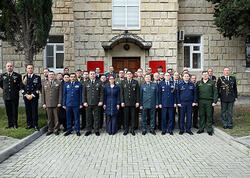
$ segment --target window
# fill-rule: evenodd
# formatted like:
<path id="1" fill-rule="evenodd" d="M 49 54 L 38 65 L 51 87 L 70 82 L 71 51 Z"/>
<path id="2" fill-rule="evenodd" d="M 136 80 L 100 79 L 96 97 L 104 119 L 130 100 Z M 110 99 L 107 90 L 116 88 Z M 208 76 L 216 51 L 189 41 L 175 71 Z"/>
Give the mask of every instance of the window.
<path id="1" fill-rule="evenodd" d="M 246 44 L 246 68 L 250 69 L 250 34 L 248 37 L 247 35 Z"/>
<path id="2" fill-rule="evenodd" d="M 140 0 L 113 0 L 112 3 L 112 27 L 113 29 L 132 30 L 140 29 Z"/>
<path id="3" fill-rule="evenodd" d="M 184 41 L 184 67 L 186 67 L 191 70 L 202 70 L 202 49 L 201 36 L 185 36 Z"/>
<path id="4" fill-rule="evenodd" d="M 64 66 L 63 67 L 64 59 L 64 45 L 63 36 L 50 36 L 47 44 L 45 48 L 45 55 L 44 60 L 45 68 L 48 68 L 56 72 L 60 72 L 63 70 Z"/>

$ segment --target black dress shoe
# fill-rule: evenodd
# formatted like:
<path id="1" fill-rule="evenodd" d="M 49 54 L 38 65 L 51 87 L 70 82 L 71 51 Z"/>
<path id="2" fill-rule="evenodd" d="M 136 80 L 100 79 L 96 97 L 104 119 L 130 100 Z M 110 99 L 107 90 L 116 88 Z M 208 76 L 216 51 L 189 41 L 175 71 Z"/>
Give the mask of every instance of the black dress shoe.
<path id="1" fill-rule="evenodd" d="M 134 137 L 135 135 L 135 131 L 133 130 L 132 129 L 131 133 Z"/>
<path id="2" fill-rule="evenodd" d="M 165 135 L 167 133 L 164 131 L 160 134 Z"/>
<path id="3" fill-rule="evenodd" d="M 67 128 L 65 128 L 64 127 L 63 132 L 66 132 L 67 130 Z"/>
<path id="4" fill-rule="evenodd" d="M 125 131 L 123 134 L 125 137 L 128 133 L 128 131 Z"/>
<path id="5" fill-rule="evenodd" d="M 143 130 L 142 135 L 146 135 L 146 131 L 144 131 Z"/>
<path id="6" fill-rule="evenodd" d="M 204 130 L 201 130 L 197 131 L 197 135 L 198 134 L 204 133 Z"/>
<path id="7" fill-rule="evenodd" d="M 47 132 L 46 135 L 47 136 L 51 135 L 53 132 Z"/>
<path id="8" fill-rule="evenodd" d="M 6 126 L 5 129 L 9 129 L 14 127 L 13 126 Z"/>
<path id="9" fill-rule="evenodd" d="M 78 136 L 81 136 L 80 132 L 76 132 L 77 137 Z"/>
<path id="10" fill-rule="evenodd" d="M 179 133 L 180 135 L 184 135 L 182 134 L 185 132 L 181 131 Z"/>
<path id="11" fill-rule="evenodd" d="M 189 135 L 193 135 L 194 134 L 190 131 L 187 131 L 189 132 L 185 132 L 188 133 Z"/>
<path id="12" fill-rule="evenodd" d="M 193 126 L 194 128 L 199 129 L 199 127 L 197 126 Z"/>
<path id="13" fill-rule="evenodd" d="M 213 134 L 213 132 L 208 132 L 208 135 L 212 136 Z"/>
<path id="14" fill-rule="evenodd" d="M 230 129 L 233 129 L 233 126 L 229 126 L 226 128 Z"/>
<path id="15" fill-rule="evenodd" d="M 223 126 L 223 129 L 227 129 L 228 127 L 227 126 Z"/>
<path id="16" fill-rule="evenodd" d="M 96 137 L 97 136 L 100 136 L 100 133 L 99 132 L 95 132 Z"/>
<path id="17" fill-rule="evenodd" d="M 91 133 L 91 131 L 87 131 L 85 134 L 85 136 L 89 136 Z"/>
<path id="18" fill-rule="evenodd" d="M 73 134 L 71 132 L 67 132 L 63 135 L 65 136 L 69 136 L 67 135 Z"/>
<path id="19" fill-rule="evenodd" d="M 15 124 L 13 128 L 15 129 L 18 129 L 18 126 L 16 125 Z"/>
<path id="20" fill-rule="evenodd" d="M 32 126 L 27 126 L 26 129 L 32 129 L 34 127 Z"/>
<path id="21" fill-rule="evenodd" d="M 156 132 L 153 130 L 150 131 L 151 134 L 156 135 Z"/>
<path id="22" fill-rule="evenodd" d="M 56 130 L 55 135 L 59 135 L 59 131 L 57 131 Z"/>
<path id="23" fill-rule="evenodd" d="M 169 132 L 170 135 L 173 135 L 173 132 Z"/>
<path id="24" fill-rule="evenodd" d="M 40 131 L 39 127 L 35 126 L 34 129 L 36 131 Z"/>

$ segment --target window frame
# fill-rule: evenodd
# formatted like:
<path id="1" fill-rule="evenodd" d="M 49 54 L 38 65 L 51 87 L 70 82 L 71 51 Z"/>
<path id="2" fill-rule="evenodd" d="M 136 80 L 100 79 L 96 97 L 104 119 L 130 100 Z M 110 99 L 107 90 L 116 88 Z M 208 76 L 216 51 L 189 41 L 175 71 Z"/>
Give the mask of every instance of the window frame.
<path id="1" fill-rule="evenodd" d="M 115 6 L 114 4 L 114 0 L 112 0 L 112 18 L 111 16 L 112 24 L 112 30 L 140 30 L 141 28 L 141 0 L 137 0 L 139 1 L 138 8 L 139 15 L 138 19 L 139 23 L 138 21 L 138 27 L 127 27 L 127 7 L 138 7 L 134 5 L 121 5 L 117 6 L 117 5 Z M 113 19 L 114 15 L 114 7 L 120 7 L 125 7 L 125 26 L 123 27 L 114 27 Z"/>
<path id="2" fill-rule="evenodd" d="M 200 43 L 187 43 L 183 42 L 183 65 L 185 68 L 184 63 L 185 55 L 184 48 L 185 46 L 189 46 L 190 47 L 189 51 L 190 49 L 190 67 L 186 68 L 190 71 L 203 71 L 203 65 L 204 61 L 203 56 L 203 36 L 201 35 L 184 35 L 187 36 L 195 36 L 200 37 Z M 193 68 L 193 54 L 196 53 L 201 54 L 200 60 L 201 66 L 200 68 Z M 199 46 L 200 50 L 199 51 L 195 51 L 193 50 L 194 46 Z"/>
<path id="3" fill-rule="evenodd" d="M 63 72 L 64 67 L 62 68 L 56 68 L 56 54 L 59 53 L 63 53 L 65 57 L 65 55 L 64 51 L 65 51 L 64 47 L 64 43 L 47 43 L 45 47 L 44 54 L 44 68 L 48 68 L 50 70 L 54 71 L 56 73 Z M 47 52 L 47 46 L 49 45 L 53 46 L 53 66 L 54 66 L 53 68 L 49 67 L 47 67 L 47 54 L 46 56 Z M 57 45 L 63 46 L 63 50 L 61 51 L 57 51 L 56 49 Z M 64 64 L 64 61 L 63 62 Z"/>

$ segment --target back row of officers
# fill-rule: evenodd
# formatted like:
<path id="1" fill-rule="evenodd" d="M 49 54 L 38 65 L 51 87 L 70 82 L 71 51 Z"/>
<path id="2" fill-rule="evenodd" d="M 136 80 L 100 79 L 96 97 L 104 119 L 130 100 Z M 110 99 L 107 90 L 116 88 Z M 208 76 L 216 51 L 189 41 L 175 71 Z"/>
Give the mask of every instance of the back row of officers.
<path id="1" fill-rule="evenodd" d="M 66 67 L 64 74 L 59 73 L 56 77 L 55 72 L 44 69 L 44 79 L 33 73 L 34 69 L 34 65 L 27 65 L 27 74 L 23 76 L 13 71 L 14 67 L 10 61 L 6 65 L 7 72 L 0 75 L 0 86 L 3 90 L 3 98 L 5 103 L 8 120 L 8 124 L 7 129 L 13 127 L 17 129 L 19 93 L 21 89 L 26 109 L 27 129 L 33 128 L 38 132 L 38 107 L 39 93 L 41 92 L 42 107 L 46 110 L 46 114 L 48 119 L 48 130 L 47 135 L 53 134 L 58 135 L 61 123 L 64 128 L 65 136 L 72 134 L 73 122 L 76 135 L 80 136 L 80 129 L 87 128 L 85 135 L 86 137 L 94 132 L 98 136 L 103 125 L 104 113 L 106 114 L 106 131 L 111 135 L 116 133 L 123 125 L 124 135 L 130 133 L 135 136 L 135 131 L 139 125 L 139 112 L 142 116 L 141 123 L 142 134 L 146 135 L 149 124 L 149 132 L 154 135 L 156 134 L 155 129 L 159 128 L 164 136 L 167 132 L 172 136 L 175 125 L 175 116 L 178 112 L 178 118 L 179 134 L 181 135 L 185 132 L 192 135 L 191 127 L 199 128 L 198 134 L 203 133 L 205 128 L 209 135 L 213 135 L 213 111 L 219 98 L 221 102 L 221 116 L 224 129 L 232 129 L 233 125 L 232 118 L 232 111 L 234 103 L 237 99 L 237 86 L 235 77 L 230 76 L 230 68 L 224 68 L 224 75 L 217 80 L 212 74 L 212 69 L 202 72 L 202 79 L 196 83 L 196 75 L 190 75 L 187 69 L 184 69 L 181 75 L 170 69 L 164 74 L 160 65 L 157 73 L 151 74 L 150 67 L 144 75 L 142 69 L 138 69 L 134 78 L 132 73 L 128 70 L 121 70 L 117 77 L 112 66 L 109 72 L 101 75 L 99 67 L 94 71 L 84 71 L 79 70 L 75 73 L 70 73 Z M 198 110 L 200 119 L 198 124 Z M 80 115 L 82 115 L 82 122 L 80 122 Z"/>

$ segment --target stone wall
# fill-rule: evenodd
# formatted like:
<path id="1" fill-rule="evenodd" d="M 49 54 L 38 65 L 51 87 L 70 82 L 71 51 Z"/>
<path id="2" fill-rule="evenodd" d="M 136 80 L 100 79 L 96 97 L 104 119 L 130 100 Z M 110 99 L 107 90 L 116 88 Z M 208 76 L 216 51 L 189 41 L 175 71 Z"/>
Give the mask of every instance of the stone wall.
<path id="1" fill-rule="evenodd" d="M 246 71 L 245 43 L 245 38 L 234 38 L 231 40 L 224 38 L 216 29 L 216 27 L 213 23 L 213 5 L 205 0 L 179 0 L 179 5 L 178 26 L 179 30 L 185 30 L 185 34 L 190 35 L 194 34 L 198 35 L 202 35 L 203 41 L 203 52 L 204 62 L 203 69 L 206 70 L 210 67 L 213 68 L 216 76 L 222 76 L 224 67 L 230 67 L 232 72 L 236 72 L 239 82 L 238 91 L 243 95 L 250 95 L 250 73 Z M 183 43 L 178 43 L 178 69 L 182 71 L 183 65 Z M 190 72 L 198 75 L 200 80 L 201 71 L 197 72 Z"/>
<path id="2" fill-rule="evenodd" d="M 107 70 L 109 65 L 111 65 L 111 57 L 109 52 L 105 52 L 101 45 L 101 42 L 109 40 L 116 35 L 124 32 L 124 31 L 112 29 L 112 0 L 75 0 L 74 6 L 75 42 L 75 60 L 76 68 L 87 69 L 87 61 L 98 60 L 105 61 L 105 70 Z M 140 30 L 128 31 L 135 34 L 147 41 L 152 41 L 152 47 L 149 51 L 145 53 L 145 69 L 148 65 L 148 60 L 166 60 L 168 66 L 176 69 L 177 65 L 177 38 L 176 34 L 177 30 L 177 24 L 178 4 L 177 0 L 141 0 L 141 4 L 140 8 L 141 12 L 140 17 L 140 23 L 141 27 Z"/>

